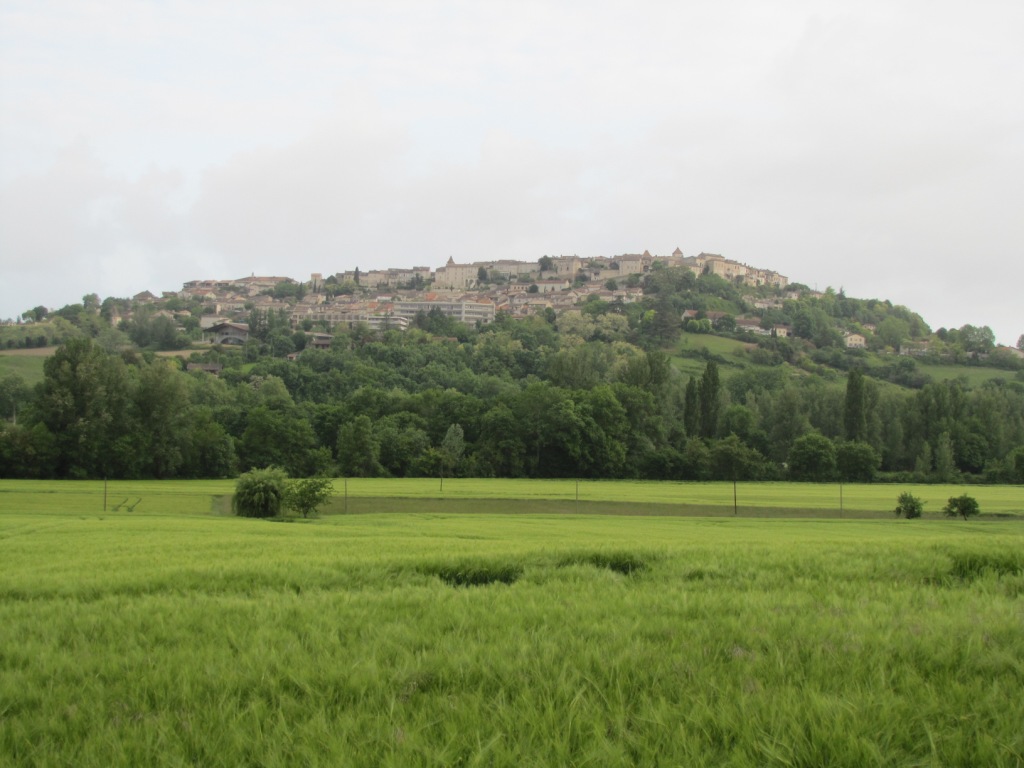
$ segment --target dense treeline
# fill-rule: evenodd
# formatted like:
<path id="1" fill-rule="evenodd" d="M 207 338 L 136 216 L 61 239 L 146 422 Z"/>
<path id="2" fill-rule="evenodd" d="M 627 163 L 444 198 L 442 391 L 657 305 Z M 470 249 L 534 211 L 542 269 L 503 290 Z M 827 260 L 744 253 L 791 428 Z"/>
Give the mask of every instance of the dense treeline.
<path id="1" fill-rule="evenodd" d="M 420 318 L 410 331 L 374 333 L 362 326 L 336 336 L 332 350 L 306 350 L 295 361 L 261 356 L 259 347 L 208 354 L 226 364 L 220 376 L 182 370 L 181 361 L 132 352 L 111 353 L 90 337 L 72 338 L 45 363 L 45 380 L 32 391 L 12 377 L 0 383 L 0 477 L 221 477 L 254 467 L 279 466 L 295 477 L 323 472 L 351 476 L 471 475 L 475 476 L 688 479 L 896 479 L 1024 482 L 1024 384 L 995 380 L 972 390 L 962 381 L 926 383 L 915 392 L 863 375 L 858 367 L 834 382 L 787 366 L 749 366 L 724 372 L 711 358 L 700 377 L 684 378 L 656 344 L 640 344 L 672 329 L 664 320 L 679 294 L 653 292 L 650 303 L 619 313 L 596 306 L 561 315 L 515 320 L 504 318 L 477 331 L 437 316 Z"/>

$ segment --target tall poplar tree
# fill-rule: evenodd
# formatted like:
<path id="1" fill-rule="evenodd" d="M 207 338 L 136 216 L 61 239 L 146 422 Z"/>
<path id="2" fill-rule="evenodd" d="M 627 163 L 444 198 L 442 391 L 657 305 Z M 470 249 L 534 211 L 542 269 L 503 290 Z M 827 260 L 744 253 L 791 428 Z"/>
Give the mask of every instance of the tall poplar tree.
<path id="1" fill-rule="evenodd" d="M 690 437 L 695 437 L 699 435 L 700 423 L 700 409 L 697 379 L 691 376 L 688 381 L 685 391 L 685 401 L 684 426 L 686 434 Z"/>
<path id="2" fill-rule="evenodd" d="M 700 436 L 706 438 L 713 438 L 716 432 L 720 407 L 720 382 L 717 364 L 713 360 L 709 360 L 699 383 L 698 392 L 700 408 Z"/>
<path id="3" fill-rule="evenodd" d="M 849 371 L 847 382 L 844 412 L 845 439 L 852 441 L 863 441 L 866 436 L 867 427 L 866 410 L 866 395 L 864 377 L 860 370 L 855 368 Z"/>

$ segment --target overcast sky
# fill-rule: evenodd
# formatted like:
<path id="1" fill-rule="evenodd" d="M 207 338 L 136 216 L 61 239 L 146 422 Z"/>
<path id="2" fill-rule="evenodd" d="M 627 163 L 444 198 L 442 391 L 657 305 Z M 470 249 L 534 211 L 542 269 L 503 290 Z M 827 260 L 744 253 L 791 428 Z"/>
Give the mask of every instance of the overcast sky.
<path id="1" fill-rule="evenodd" d="M 933 328 L 988 324 L 1002 343 L 1014 344 L 1024 328 L 1024 5 L 1021 1 L 745 0 L 643 2 L 446 0 L 285 2 L 182 0 L 157 2 L 0 0 L 0 318 L 16 316 L 38 303 L 57 308 L 93 291 L 104 297 L 179 289 L 185 280 L 271 274 L 307 279 L 310 273 L 502 258 L 535 260 L 542 255 L 707 252 L 777 271 L 813 287 L 843 287 L 850 296 L 886 298 L 920 312 Z"/>

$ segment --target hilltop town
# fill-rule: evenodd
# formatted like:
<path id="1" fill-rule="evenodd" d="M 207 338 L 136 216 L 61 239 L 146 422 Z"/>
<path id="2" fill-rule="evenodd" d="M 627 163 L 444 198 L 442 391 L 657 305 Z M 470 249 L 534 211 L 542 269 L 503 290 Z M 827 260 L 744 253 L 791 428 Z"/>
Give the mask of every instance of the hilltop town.
<path id="1" fill-rule="evenodd" d="M 159 297 L 147 291 L 131 297 L 134 306 L 164 303 L 171 299 L 201 300 L 208 311 L 200 320 L 208 339 L 220 343 L 244 342 L 245 330 L 238 321 L 254 309 L 287 315 L 292 326 L 325 331 L 362 322 L 374 329 L 406 329 L 419 312 L 437 311 L 463 322 L 487 324 L 500 313 L 521 317 L 550 310 L 559 313 L 595 296 L 607 301 L 633 303 L 642 299 L 641 277 L 659 268 L 683 267 L 697 275 L 714 274 L 736 284 L 785 288 L 789 279 L 772 270 L 757 268 L 707 252 L 687 258 L 678 248 L 670 255 L 628 254 L 612 257 L 544 256 L 536 261 L 490 260 L 459 264 L 452 259 L 434 271 L 428 267 L 394 268 L 361 272 L 358 268 L 325 277 L 316 272 L 304 283 L 288 277 L 255 275 L 231 280 L 197 280 L 186 282 L 180 291 L 164 293 Z M 126 317 L 117 311 L 110 318 L 115 325 Z"/>
<path id="2" fill-rule="evenodd" d="M 649 251 L 611 256 L 543 256 L 535 261 L 485 260 L 457 264 L 453 257 L 436 269 L 424 266 L 311 274 L 308 280 L 252 274 L 242 278 L 190 280 L 177 291 L 143 292 L 124 298 L 83 295 L 83 303 L 52 310 L 38 305 L 14 321 L 0 322 L 10 328 L 0 343 L 6 349 L 54 346 L 84 330 L 94 338 L 106 330 L 124 331 L 139 348 L 172 350 L 211 345 L 244 346 L 248 341 L 297 332 L 295 350 L 279 339 L 273 353 L 292 356 L 305 348 L 330 348 L 335 334 L 361 327 L 373 331 L 404 331 L 415 324 L 425 328 L 424 316 L 435 315 L 479 329 L 502 317 L 513 319 L 541 315 L 551 320 L 573 310 L 604 307 L 636 326 L 644 311 L 654 309 L 667 330 L 723 334 L 752 341 L 759 337 L 799 337 L 809 349 L 832 348 L 884 352 L 948 362 L 983 361 L 994 351 L 1016 367 L 1024 354 L 1024 349 L 996 346 L 991 329 L 970 327 L 932 333 L 921 317 L 907 309 L 873 299 L 837 310 L 836 300 L 847 302 L 844 292 L 812 290 L 773 270 L 756 267 L 709 252 L 687 257 L 678 247 L 668 255 L 652 255 Z M 673 282 L 682 276 L 703 281 L 703 297 L 658 304 L 658 287 L 667 276 L 669 294 L 680 288 Z M 107 347 L 116 347 L 126 339 L 116 335 L 106 337 Z"/>

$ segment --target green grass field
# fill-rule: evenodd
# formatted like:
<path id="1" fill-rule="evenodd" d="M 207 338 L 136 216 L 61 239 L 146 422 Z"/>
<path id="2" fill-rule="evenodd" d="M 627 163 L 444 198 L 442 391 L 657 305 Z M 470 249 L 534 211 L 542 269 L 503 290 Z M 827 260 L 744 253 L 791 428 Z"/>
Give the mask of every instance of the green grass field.
<path id="1" fill-rule="evenodd" d="M 993 368 L 984 367 L 922 364 L 917 368 L 920 372 L 928 375 L 935 381 L 942 381 L 961 378 L 966 379 L 970 388 L 976 388 L 993 379 L 999 379 L 1005 381 L 1014 381 L 1016 376 L 1016 372 Z"/>
<path id="2" fill-rule="evenodd" d="M 744 367 L 751 365 L 750 360 L 744 352 L 753 345 L 735 340 L 708 334 L 694 334 L 683 332 L 680 338 L 679 349 L 685 351 L 692 351 L 706 349 L 711 353 L 722 357 L 729 363 Z M 676 356 L 671 359 L 674 365 L 682 374 L 700 377 L 705 367 L 705 361 L 697 358 Z M 726 379 L 732 371 L 733 365 L 726 365 L 720 373 Z"/>
<path id="3" fill-rule="evenodd" d="M 1024 612 L 1024 527 L 1018 519 L 900 521 L 495 513 L 503 502 L 575 504 L 575 482 L 445 481 L 446 500 L 437 501 L 437 483 L 350 480 L 350 497 L 387 509 L 403 500 L 420 514 L 328 515 L 313 521 L 282 523 L 221 515 L 233 481 L 108 483 L 108 512 L 102 512 L 103 483 L 0 483 L 0 765 L 268 765 L 422 766 L 447 765 L 1018 766 L 1024 763 Z M 642 508 L 646 499 L 676 504 L 679 484 L 580 483 L 581 498 Z M 815 487 L 749 486 L 760 498 L 773 491 L 810 509 Z M 1020 488 L 974 488 L 993 507 L 1020 508 Z M 891 507 L 895 486 L 869 486 L 864 497 Z M 436 512 L 444 503 L 486 506 L 492 514 Z M 711 484 L 690 489 L 722 507 L 722 489 Z"/>
<path id="4" fill-rule="evenodd" d="M 43 365 L 47 356 L 40 355 L 6 354 L 0 351 L 0 379 L 12 373 L 20 376 L 29 386 L 42 382 L 44 377 Z"/>

